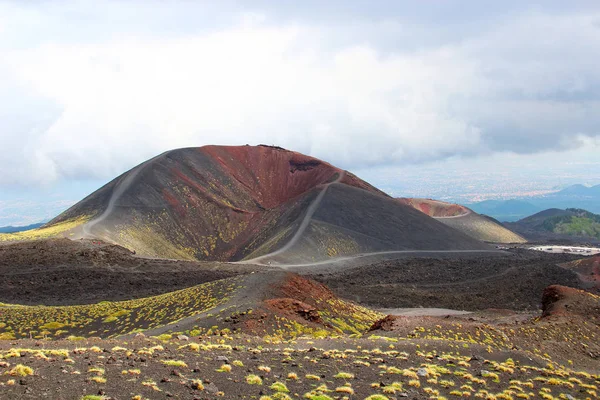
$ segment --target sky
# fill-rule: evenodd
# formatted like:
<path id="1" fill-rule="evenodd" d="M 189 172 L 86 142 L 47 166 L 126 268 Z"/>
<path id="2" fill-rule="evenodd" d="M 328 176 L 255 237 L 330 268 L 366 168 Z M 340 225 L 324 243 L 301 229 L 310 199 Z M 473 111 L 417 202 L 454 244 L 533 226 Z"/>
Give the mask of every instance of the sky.
<path id="1" fill-rule="evenodd" d="M 542 191 L 568 183 L 600 184 L 600 167 L 594 156 L 600 151 L 600 3 L 596 1 L 519 1 L 483 2 L 478 0 L 376 1 L 199 1 L 179 0 L 0 1 L 0 226 L 50 218 L 114 177 L 156 154 L 174 148 L 212 144 L 274 144 L 317 157 L 354 172 L 394 195 L 440 196 L 449 199 L 484 192 L 496 198 L 512 192 Z"/>

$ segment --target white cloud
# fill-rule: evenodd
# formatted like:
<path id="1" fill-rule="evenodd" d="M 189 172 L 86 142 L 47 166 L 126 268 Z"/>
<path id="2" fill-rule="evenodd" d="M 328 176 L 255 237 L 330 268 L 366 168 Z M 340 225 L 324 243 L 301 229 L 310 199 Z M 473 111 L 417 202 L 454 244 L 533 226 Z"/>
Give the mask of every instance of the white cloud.
<path id="1" fill-rule="evenodd" d="M 277 23 L 266 13 L 239 10 L 231 15 L 213 10 L 220 19 L 207 27 L 189 17 L 183 18 L 188 2 L 172 3 L 168 11 L 156 4 L 107 3 L 112 12 L 85 13 L 76 7 L 70 11 L 44 3 L 45 13 L 34 7 L 6 6 L 2 11 L 22 22 L 34 19 L 37 26 L 0 25 L 11 41 L 0 41 L 0 94 L 0 107 L 10 111 L 0 114 L 1 164 L 0 184 L 15 182 L 44 182 L 66 177 L 108 178 L 162 151 L 173 148 L 209 144 L 273 143 L 320 157 L 343 166 L 400 164 L 497 151 L 537 151 L 576 136 L 597 136 L 599 118 L 600 72 L 594 66 L 594 56 L 600 52 L 599 30 L 593 16 L 528 14 L 487 28 L 467 40 L 430 45 L 418 51 L 404 45 L 392 46 L 391 32 L 402 32 L 401 41 L 425 30 L 391 22 L 394 16 L 386 16 L 384 30 L 375 22 L 360 19 L 332 24 L 295 22 Z M 181 27 L 170 33 L 162 15 L 182 18 Z M 137 18 L 128 26 L 125 16 L 134 17 L 138 11 L 155 30 L 150 30 Z M 361 40 L 361 34 L 370 35 L 376 30 L 386 45 L 381 47 L 375 39 Z M 563 97 L 584 95 L 593 98 L 574 101 Z M 337 40 L 351 31 L 350 40 Z M 53 34 L 44 38 L 44 27 Z M 210 20 L 210 15 L 202 14 L 202 21 Z M 101 22 L 108 24 L 104 36 Z M 81 20 L 91 23 L 88 31 Z"/>

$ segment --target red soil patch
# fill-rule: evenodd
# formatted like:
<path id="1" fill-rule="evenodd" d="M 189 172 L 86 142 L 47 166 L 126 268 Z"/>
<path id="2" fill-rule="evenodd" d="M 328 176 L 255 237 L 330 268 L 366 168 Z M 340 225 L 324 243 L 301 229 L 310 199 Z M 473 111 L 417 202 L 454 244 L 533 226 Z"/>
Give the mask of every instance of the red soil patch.
<path id="1" fill-rule="evenodd" d="M 396 200 L 403 204 L 410 206 L 432 217 L 450 217 L 463 215 L 469 213 L 470 210 L 463 206 L 430 199 L 410 198 L 397 198 Z"/>
<path id="2" fill-rule="evenodd" d="M 208 155 L 218 162 L 224 173 L 232 177 L 242 186 L 252 193 L 255 200 L 264 208 L 273 208 L 315 187 L 330 181 L 342 173 L 342 170 L 315 158 L 291 151 L 265 146 L 206 146 L 197 150 Z M 363 188 L 369 186 L 354 178 L 349 178 L 347 184 Z"/>
<path id="3" fill-rule="evenodd" d="M 296 319 L 299 317 L 304 320 L 312 323 L 325 324 L 316 308 L 306 303 L 290 298 L 278 298 L 276 299 L 270 299 L 265 301 L 267 308 L 279 315 L 285 316 L 291 319 Z"/>
<path id="4" fill-rule="evenodd" d="M 542 299 L 543 317 L 558 316 L 580 316 L 600 324 L 600 297 L 581 290 L 559 285 L 553 285 L 548 287 L 544 290 Z"/>
<path id="5" fill-rule="evenodd" d="M 185 209 L 177 199 L 175 196 L 170 193 L 169 192 L 166 188 L 163 188 L 162 191 L 163 197 L 174 211 L 177 213 L 179 217 L 185 217 L 187 213 Z"/>
<path id="6" fill-rule="evenodd" d="M 331 290 L 322 284 L 295 274 L 290 274 L 290 277 L 284 281 L 281 285 L 277 287 L 277 291 L 281 293 L 283 297 L 291 298 L 316 306 L 318 302 L 329 300 L 335 298 L 335 296 Z"/>
<path id="7" fill-rule="evenodd" d="M 382 319 L 377 321 L 370 327 L 369 331 L 374 331 L 378 330 L 387 331 L 393 331 L 396 322 L 404 317 L 400 316 L 388 315 Z"/>
<path id="8" fill-rule="evenodd" d="M 287 324 L 286 320 L 295 322 L 302 325 L 307 325 L 317 329 L 328 328 L 333 328 L 330 324 L 324 321 L 321 315 L 322 310 L 331 314 L 342 313 L 346 310 L 334 309 L 327 301 L 336 297 L 327 287 L 319 283 L 295 274 L 289 273 L 282 280 L 271 286 L 269 290 L 261 295 L 265 298 L 257 306 L 252 313 L 244 313 L 237 317 L 236 327 L 240 327 L 244 333 L 261 335 L 272 333 L 273 329 L 282 328 L 281 324 Z"/>

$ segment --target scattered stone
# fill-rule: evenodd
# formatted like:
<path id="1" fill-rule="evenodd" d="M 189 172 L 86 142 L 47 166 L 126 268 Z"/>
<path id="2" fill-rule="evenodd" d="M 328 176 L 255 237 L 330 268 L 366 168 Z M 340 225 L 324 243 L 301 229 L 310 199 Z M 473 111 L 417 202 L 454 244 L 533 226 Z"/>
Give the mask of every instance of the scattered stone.
<path id="1" fill-rule="evenodd" d="M 178 340 L 183 341 L 189 341 L 189 337 L 185 335 L 178 335 L 177 338 Z"/>
<path id="2" fill-rule="evenodd" d="M 219 390 L 218 387 L 213 383 L 212 382 L 205 385 L 205 389 L 208 393 L 215 394 L 220 391 Z"/>
<path id="3" fill-rule="evenodd" d="M 417 371 L 417 375 L 421 377 L 425 377 L 428 376 L 428 371 L 424 368 L 419 368 Z"/>

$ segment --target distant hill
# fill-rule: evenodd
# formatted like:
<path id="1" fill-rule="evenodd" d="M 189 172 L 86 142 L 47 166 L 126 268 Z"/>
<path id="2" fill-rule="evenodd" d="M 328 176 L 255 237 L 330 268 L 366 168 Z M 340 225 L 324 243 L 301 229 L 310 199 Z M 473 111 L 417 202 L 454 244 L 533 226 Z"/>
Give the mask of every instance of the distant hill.
<path id="1" fill-rule="evenodd" d="M 144 256 L 179 259 L 232 261 L 249 260 L 264 263 L 308 263 L 363 253 L 404 250 L 488 250 L 488 246 L 410 207 L 400 203 L 354 175 L 315 158 L 272 146 L 205 146 L 170 151 L 148 160 L 120 176 L 81 201 L 47 224 L 42 230 L 18 233 L 18 238 L 38 238 L 43 235 L 101 239 L 131 249 Z"/>
<path id="2" fill-rule="evenodd" d="M 562 209 L 573 208 L 585 209 L 593 213 L 600 214 L 600 185 L 590 187 L 580 184 L 575 184 L 555 192 L 538 196 L 529 197 L 525 200 L 520 199 L 500 200 L 488 200 L 467 205 L 476 212 L 488 215 L 504 222 L 514 222 L 540 211 L 552 208 Z"/>
<path id="3" fill-rule="evenodd" d="M 571 239 L 579 241 L 600 241 L 600 215 L 595 214 L 585 210 L 580 209 L 570 208 L 565 210 L 553 208 L 545 210 L 513 223 L 506 223 L 505 226 L 521 234 L 525 237 L 531 240 L 550 239 L 560 240 L 563 239 Z"/>
<path id="4" fill-rule="evenodd" d="M 463 206 L 431 199 L 407 198 L 397 198 L 399 202 L 409 205 L 447 225 L 479 240 L 496 243 L 523 243 L 527 241 L 521 236 L 509 230 L 500 223 L 492 218 L 478 214 Z"/>
<path id="5" fill-rule="evenodd" d="M 575 184 L 563 189 L 553 195 L 558 196 L 600 196 L 600 185 L 590 187 L 583 185 L 579 184 Z"/>
<path id="6" fill-rule="evenodd" d="M 36 223 L 31 225 L 23 226 L 10 226 L 0 227 L 0 233 L 14 233 L 38 228 L 44 225 L 44 223 Z"/>

